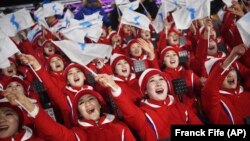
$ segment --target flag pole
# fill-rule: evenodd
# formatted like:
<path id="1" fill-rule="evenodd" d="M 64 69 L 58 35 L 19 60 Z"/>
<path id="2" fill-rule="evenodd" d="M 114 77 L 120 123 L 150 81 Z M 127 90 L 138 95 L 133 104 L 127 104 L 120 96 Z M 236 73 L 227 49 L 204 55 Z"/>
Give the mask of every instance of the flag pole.
<path id="1" fill-rule="evenodd" d="M 41 79 L 33 68 L 29 63 L 28 65 L 36 76 L 41 83 L 42 83 L 42 80 Z"/>
<path id="2" fill-rule="evenodd" d="M 221 74 L 221 75 L 225 74 L 223 73 L 228 70 L 228 69 L 232 64 L 239 56 L 240 55 L 236 55 L 234 58 L 229 64 L 223 71 Z"/>
<path id="3" fill-rule="evenodd" d="M 20 103 L 20 100 L 19 102 L 16 98 L 14 101 L 21 107 L 29 113 L 29 112 L 24 105 Z M 4 92 L 5 90 L 4 89 L 0 87 L 0 91 Z"/>
<path id="4" fill-rule="evenodd" d="M 150 14 L 149 13 L 143 3 L 140 1 L 140 3 L 146 13 L 146 14 Z"/>
<path id="5" fill-rule="evenodd" d="M 90 72 L 96 77 L 98 74 L 85 65 L 82 64 L 84 68 L 88 70 Z M 112 84 L 107 83 L 108 86 L 112 88 L 113 91 L 117 90 L 111 85 Z"/>

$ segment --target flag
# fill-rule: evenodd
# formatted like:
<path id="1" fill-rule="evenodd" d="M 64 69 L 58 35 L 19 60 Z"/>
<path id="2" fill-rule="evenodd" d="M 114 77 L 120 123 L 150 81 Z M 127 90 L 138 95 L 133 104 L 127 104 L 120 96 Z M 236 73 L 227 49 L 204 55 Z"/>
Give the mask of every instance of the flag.
<path id="1" fill-rule="evenodd" d="M 110 58 L 112 50 L 112 48 L 110 45 L 98 44 L 92 44 L 80 43 L 68 40 L 63 40 L 59 41 L 52 41 L 55 45 L 59 47 L 67 56 L 67 57 L 71 59 L 71 61 L 84 65 L 86 65 L 96 58 L 101 58 L 105 59 L 106 58 Z"/>
<path id="2" fill-rule="evenodd" d="M 231 7 L 232 5 L 232 0 L 222 0 L 226 5 L 227 7 Z"/>
<path id="3" fill-rule="evenodd" d="M 154 20 L 153 22 L 152 20 L 152 24 L 156 32 L 158 33 L 164 29 L 164 21 L 166 18 L 169 11 L 169 9 L 168 9 L 166 1 L 163 1 L 159 9 L 158 10 L 157 14 Z"/>
<path id="4" fill-rule="evenodd" d="M 168 10 L 168 12 L 170 11 L 174 11 L 173 10 L 178 8 L 178 9 L 182 7 L 185 7 L 186 3 L 186 0 L 166 0 L 162 2 L 163 4 L 164 2 Z"/>
<path id="5" fill-rule="evenodd" d="M 27 37 L 30 42 L 31 42 L 38 36 L 42 34 L 42 27 L 38 24 L 36 24 L 33 28 L 28 30 Z"/>
<path id="6" fill-rule="evenodd" d="M 0 59 L 0 66 L 1 64 L 0 68 L 2 68 L 6 67 L 6 64 L 7 66 L 9 62 L 7 62 L 9 57 L 10 57 L 16 53 L 19 52 L 18 48 L 16 46 L 9 38 L 5 33 L 0 30 L 0 56 L 1 56 Z"/>
<path id="7" fill-rule="evenodd" d="M 186 7 L 183 7 L 173 12 L 172 15 L 175 22 L 177 28 L 180 29 L 185 29 L 189 28 L 192 23 L 192 21 L 197 19 L 201 19 L 207 16 L 210 16 L 210 4 L 211 0 L 198 0 L 200 1 L 194 0 L 188 0 L 186 4 Z"/>
<path id="8" fill-rule="evenodd" d="M 34 25 L 34 23 L 30 14 L 30 12 L 25 9 L 23 9 L 16 11 L 16 12 L 5 15 L 4 16 L 0 18 L 0 27 L 2 31 L 6 34 L 11 37 L 15 36 L 19 31 L 26 29 Z"/>
<path id="9" fill-rule="evenodd" d="M 134 11 L 130 10 L 125 10 L 123 14 L 121 19 L 121 23 L 124 24 L 131 25 L 144 30 L 150 31 L 149 26 L 149 25 L 151 21 L 144 15 Z"/>
<path id="10" fill-rule="evenodd" d="M 118 5 L 130 3 L 130 1 L 128 0 L 115 0 L 115 4 Z"/>
<path id="11" fill-rule="evenodd" d="M 249 26 L 250 20 L 250 12 L 249 12 L 246 14 L 238 20 L 236 24 L 241 36 L 243 42 L 246 47 L 250 48 L 250 30 Z"/>
<path id="12" fill-rule="evenodd" d="M 84 17 L 83 21 L 90 21 L 97 20 L 101 20 L 104 18 L 102 17 L 104 16 L 100 15 L 100 11 L 98 11 L 90 15 L 84 15 Z"/>
<path id="13" fill-rule="evenodd" d="M 61 33 L 68 39 L 79 42 L 84 42 L 84 38 L 87 37 L 96 42 L 98 41 L 102 33 L 102 29 L 103 23 L 102 19 L 92 19 L 91 21 L 81 20 L 70 19 L 69 22 L 70 24 L 65 28 L 61 30 L 60 29 L 60 34 Z"/>
<path id="14" fill-rule="evenodd" d="M 43 18 L 55 15 L 62 15 L 63 13 L 64 5 L 60 4 L 62 3 L 55 2 L 53 3 L 42 4 L 44 5 L 38 9 L 34 12 L 34 14 L 37 19 L 42 18 Z"/>
<path id="15" fill-rule="evenodd" d="M 202 19 L 208 16 L 210 16 L 210 14 L 211 0 L 188 0 L 186 4 L 186 7 L 190 9 L 194 9 L 195 13 L 194 12 L 195 19 Z"/>
<path id="16" fill-rule="evenodd" d="M 4 16 L 5 14 L 2 12 L 0 12 L 0 18 Z"/>
<path id="17" fill-rule="evenodd" d="M 138 8 L 140 3 L 139 2 L 138 0 L 134 1 L 130 3 L 128 3 L 124 5 L 120 5 L 118 6 L 122 13 L 125 12 L 123 11 L 128 9 L 133 11 L 137 9 Z"/>

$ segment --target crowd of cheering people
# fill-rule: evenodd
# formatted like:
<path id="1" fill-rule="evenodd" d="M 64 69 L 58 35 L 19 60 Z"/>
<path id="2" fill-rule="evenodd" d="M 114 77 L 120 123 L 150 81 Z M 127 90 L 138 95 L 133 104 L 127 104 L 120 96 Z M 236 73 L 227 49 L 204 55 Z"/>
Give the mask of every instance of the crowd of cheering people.
<path id="1" fill-rule="evenodd" d="M 112 46 L 112 55 L 109 59 L 97 58 L 86 66 L 98 75 L 94 75 L 85 67 L 72 61 L 51 41 L 62 40 L 66 38 L 58 33 L 54 34 L 45 29 L 31 41 L 27 38 L 27 30 L 20 31 L 16 36 L 10 38 L 22 53 L 16 54 L 8 59 L 11 65 L 6 68 L 2 68 L 0 72 L 0 141 L 21 141 L 25 140 L 36 141 L 44 140 L 53 141 L 107 141 L 111 140 L 118 141 L 146 141 L 171 140 L 171 125 L 206 125 L 210 124 L 221 125 L 239 125 L 250 124 L 250 109 L 246 107 L 250 104 L 250 50 L 244 44 L 236 25 L 236 21 L 246 14 L 249 10 L 250 5 L 249 1 L 232 1 L 232 7 L 221 6 L 219 11 L 224 13 L 222 19 L 215 13 L 203 19 L 194 20 L 191 26 L 186 30 L 177 29 L 170 13 L 164 21 L 164 29 L 158 34 L 151 25 L 149 31 L 137 28 L 130 25 L 120 24 L 120 17 L 116 8 L 109 14 L 105 13 L 101 6 L 101 2 L 97 0 L 83 0 L 84 6 L 76 13 L 74 18 L 78 20 L 84 19 L 84 15 L 90 15 L 99 10 L 103 18 L 103 27 L 102 36 L 95 42 L 86 37 L 86 43 L 99 43 Z M 145 7 L 139 7 L 137 11 L 147 15 L 149 19 L 153 20 L 157 14 L 158 8 L 153 0 L 140 0 Z M 54 111 L 55 118 L 51 117 L 44 108 L 44 93 Z M 55 26 L 59 21 L 57 15 L 46 17 L 47 24 L 51 27 Z M 46 92 L 41 94 L 35 89 L 34 83 L 39 77 Z M 146 7 L 148 14 L 142 9 Z"/>

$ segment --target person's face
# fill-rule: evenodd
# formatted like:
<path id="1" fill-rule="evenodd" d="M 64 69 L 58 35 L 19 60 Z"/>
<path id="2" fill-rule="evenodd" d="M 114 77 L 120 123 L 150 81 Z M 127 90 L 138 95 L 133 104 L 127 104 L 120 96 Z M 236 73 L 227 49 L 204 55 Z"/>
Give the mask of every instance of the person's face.
<path id="1" fill-rule="evenodd" d="M 231 70 L 224 80 L 222 84 L 222 88 L 231 89 L 235 89 L 237 86 L 237 75 L 236 70 Z"/>
<path id="2" fill-rule="evenodd" d="M 219 51 L 218 50 L 217 44 L 214 40 L 210 39 L 209 44 L 209 46 L 207 50 L 207 54 L 210 56 L 214 55 L 215 54 Z"/>
<path id="3" fill-rule="evenodd" d="M 112 45 L 121 45 L 121 37 L 120 36 L 116 34 L 116 35 L 113 36 L 111 40 L 112 40 Z"/>
<path id="4" fill-rule="evenodd" d="M 107 31 L 104 29 L 102 29 L 102 32 L 101 37 L 106 37 L 107 35 Z"/>
<path id="5" fill-rule="evenodd" d="M 13 92 L 17 92 L 21 94 L 25 94 L 25 91 L 23 85 L 18 82 L 14 81 L 10 83 L 7 85 L 6 91 Z"/>
<path id="6" fill-rule="evenodd" d="M 0 107 L 0 139 L 2 139 L 7 138 L 12 136 L 16 133 L 18 132 L 19 124 L 19 119 L 18 115 L 15 111 L 10 108 L 6 107 Z"/>
<path id="7" fill-rule="evenodd" d="M 146 40 L 152 39 L 151 38 L 151 36 L 150 31 L 144 30 L 142 30 L 141 33 L 141 37 Z"/>
<path id="8" fill-rule="evenodd" d="M 78 68 L 74 67 L 73 67 L 68 71 L 67 76 L 67 80 L 70 86 L 81 87 L 84 85 L 84 80 L 86 79 L 83 72 Z"/>
<path id="9" fill-rule="evenodd" d="M 64 70 L 64 65 L 63 60 L 59 57 L 56 56 L 54 57 L 50 60 L 50 64 L 51 70 L 55 72 L 59 72 Z"/>
<path id="10" fill-rule="evenodd" d="M 129 25 L 124 25 L 123 29 L 124 33 L 127 33 L 128 34 L 132 32 L 132 28 L 131 30 L 132 27 Z"/>
<path id="11" fill-rule="evenodd" d="M 16 65 L 12 62 L 10 62 L 10 66 L 6 68 L 3 68 L 2 70 L 2 74 L 5 76 L 12 76 L 17 74 L 17 70 Z"/>
<path id="12" fill-rule="evenodd" d="M 50 17 L 46 17 L 45 19 L 48 25 L 51 25 L 56 19 L 56 17 L 54 16 L 48 16 Z"/>
<path id="13" fill-rule="evenodd" d="M 115 66 L 115 70 L 116 74 L 121 76 L 128 77 L 130 73 L 130 66 L 128 62 L 124 59 L 120 59 L 122 60 L 119 60 Z"/>
<path id="14" fill-rule="evenodd" d="M 167 37 L 167 41 L 169 45 L 178 45 L 179 43 L 179 35 L 175 32 L 170 32 Z"/>
<path id="15" fill-rule="evenodd" d="M 130 54 L 135 57 L 138 57 L 142 55 L 142 49 L 139 45 L 138 43 L 133 43 L 131 46 L 130 50 Z"/>
<path id="16" fill-rule="evenodd" d="M 80 114 L 84 119 L 89 120 L 93 120 L 95 121 L 99 119 L 100 117 L 101 106 L 98 100 L 95 96 L 88 94 L 83 96 L 79 99 L 78 104 L 78 110 Z"/>
<path id="17" fill-rule="evenodd" d="M 176 52 L 171 50 L 169 51 L 167 51 L 164 58 L 164 62 L 163 62 L 166 66 L 168 68 L 172 68 L 173 69 L 178 67 L 179 63 L 179 58 Z"/>
<path id="18" fill-rule="evenodd" d="M 161 101 L 165 100 L 167 96 L 168 87 L 167 84 L 166 80 L 160 75 L 158 74 L 156 74 L 152 76 L 151 77 L 148 81 L 146 87 L 146 88 L 145 94 L 147 94 L 149 98 L 154 100 Z"/>
<path id="19" fill-rule="evenodd" d="M 45 55 L 49 56 L 55 54 L 55 46 L 50 42 L 46 43 L 46 44 L 44 48 L 44 51 Z"/>

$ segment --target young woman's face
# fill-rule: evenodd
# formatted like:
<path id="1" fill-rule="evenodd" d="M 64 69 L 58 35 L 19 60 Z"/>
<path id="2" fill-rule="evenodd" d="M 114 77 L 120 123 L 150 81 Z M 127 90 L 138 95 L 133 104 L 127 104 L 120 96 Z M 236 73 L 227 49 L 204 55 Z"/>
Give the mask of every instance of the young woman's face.
<path id="1" fill-rule="evenodd" d="M 99 119 L 100 117 L 101 106 L 98 100 L 95 96 L 88 94 L 86 95 L 84 95 L 79 99 L 78 104 L 78 110 L 80 114 L 84 119 L 89 120 L 93 120 L 95 121 Z"/>
<path id="2" fill-rule="evenodd" d="M 49 56 L 55 54 L 55 46 L 50 42 L 46 43 L 46 44 L 44 48 L 44 52 L 46 56 Z"/>
<path id="3" fill-rule="evenodd" d="M 170 32 L 167 37 L 167 41 L 169 45 L 178 45 L 179 43 L 179 35 L 175 32 Z"/>
<path id="4" fill-rule="evenodd" d="M 6 68 L 3 68 L 2 70 L 2 74 L 5 76 L 12 76 L 17 74 L 17 70 L 16 65 L 12 62 L 10 62 L 10 66 Z"/>
<path id="5" fill-rule="evenodd" d="M 217 44 L 214 40 L 210 39 L 209 44 L 209 46 L 207 50 L 207 55 L 212 56 L 218 52 L 218 49 Z"/>
<path id="6" fill-rule="evenodd" d="M 231 70 L 224 80 L 222 84 L 222 88 L 233 89 L 235 89 L 237 86 L 237 75 L 236 70 Z"/>
<path id="7" fill-rule="evenodd" d="M 139 45 L 138 43 L 133 43 L 131 46 L 130 50 L 130 54 L 135 57 L 138 57 L 142 55 L 142 49 Z"/>
<path id="8" fill-rule="evenodd" d="M 19 124 L 19 119 L 18 115 L 15 111 L 10 108 L 4 107 L 0 107 L 0 139 L 2 139 L 13 136 L 14 134 L 18 132 Z"/>
<path id="9" fill-rule="evenodd" d="M 21 94 L 25 94 L 25 91 L 23 85 L 18 82 L 14 81 L 10 83 L 7 85 L 6 91 L 13 92 L 17 92 Z"/>
<path id="10" fill-rule="evenodd" d="M 70 86 L 78 87 L 82 87 L 84 84 L 84 80 L 86 79 L 83 72 L 78 68 L 74 67 L 73 67 L 68 71 L 67 76 L 67 80 Z"/>
<path id="11" fill-rule="evenodd" d="M 146 94 L 147 94 L 149 98 L 154 100 L 161 101 L 165 100 L 167 96 L 168 88 L 166 80 L 160 75 L 158 74 L 156 74 L 152 76 L 151 77 L 148 81 L 146 87 L 145 95 Z"/>
<path id="12" fill-rule="evenodd" d="M 122 59 L 118 61 L 115 67 L 115 72 L 116 74 L 121 76 L 128 77 L 130 73 L 130 66 L 128 62 L 124 59 Z"/>
<path id="13" fill-rule="evenodd" d="M 172 68 L 173 69 L 178 67 L 179 63 L 179 58 L 176 52 L 171 50 L 169 51 L 167 51 L 164 58 L 164 62 L 163 62 L 166 66 L 168 68 Z"/>
<path id="14" fill-rule="evenodd" d="M 141 37 L 146 40 L 152 39 L 151 38 L 151 36 L 150 31 L 144 30 L 142 30 L 141 33 Z"/>
<path id="15" fill-rule="evenodd" d="M 132 31 L 132 27 L 129 25 L 124 25 L 123 28 L 124 33 L 130 34 Z"/>
<path id="16" fill-rule="evenodd" d="M 63 60 L 59 57 L 56 56 L 54 57 L 50 60 L 50 64 L 51 70 L 55 72 L 59 72 L 64 70 L 64 65 Z"/>

